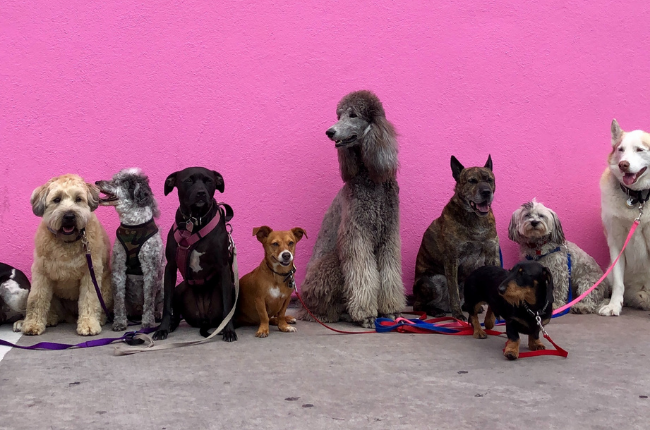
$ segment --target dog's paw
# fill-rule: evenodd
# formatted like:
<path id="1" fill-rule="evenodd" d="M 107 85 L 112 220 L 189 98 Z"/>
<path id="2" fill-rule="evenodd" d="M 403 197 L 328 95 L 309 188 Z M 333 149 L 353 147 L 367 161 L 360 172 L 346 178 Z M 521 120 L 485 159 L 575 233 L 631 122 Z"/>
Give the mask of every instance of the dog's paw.
<path id="1" fill-rule="evenodd" d="M 509 360 L 514 360 L 518 359 L 519 353 L 519 341 L 514 342 L 512 341 L 508 341 L 504 350 L 504 356 Z"/>
<path id="2" fill-rule="evenodd" d="M 621 312 L 622 308 L 622 304 L 618 303 L 612 303 L 610 300 L 609 304 L 603 306 L 599 309 L 598 313 L 603 316 L 619 316 Z"/>
<path id="3" fill-rule="evenodd" d="M 280 326 L 278 327 L 280 331 L 285 332 L 296 332 L 298 328 L 286 325 L 284 326 Z"/>
<path id="4" fill-rule="evenodd" d="M 540 339 L 529 339 L 528 346 L 530 351 L 544 350 L 547 348 L 546 347 L 542 342 Z"/>
<path id="5" fill-rule="evenodd" d="M 292 316 L 285 316 L 285 319 L 286 323 L 291 324 L 296 324 L 296 318 Z"/>
<path id="6" fill-rule="evenodd" d="M 369 328 L 375 329 L 375 317 L 367 317 L 362 320 L 358 323 L 362 326 L 360 327 Z"/>
<path id="7" fill-rule="evenodd" d="M 90 336 L 99 334 L 102 330 L 100 323 L 97 319 L 91 318 L 80 318 L 77 324 L 77 334 L 84 336 Z"/>
<path id="8" fill-rule="evenodd" d="M 28 335 L 38 335 L 42 334 L 45 330 L 45 324 L 32 321 L 25 320 L 22 325 L 21 329 L 23 334 Z"/>
<path id="9" fill-rule="evenodd" d="M 222 340 L 226 342 L 230 342 L 237 341 L 237 335 L 234 329 L 224 329 L 223 333 L 222 334 Z M 268 328 L 267 330 L 267 336 L 268 334 Z"/>
<path id="10" fill-rule="evenodd" d="M 596 310 L 596 305 L 592 303 L 579 302 L 571 307 L 571 313 L 578 314 L 590 314 L 595 312 Z"/>
<path id="11" fill-rule="evenodd" d="M 486 339 L 487 337 L 487 333 L 486 335 L 485 331 L 479 329 L 474 331 L 473 336 L 476 339 Z"/>
<path id="12" fill-rule="evenodd" d="M 467 320 L 467 319 L 462 312 L 453 312 L 452 315 L 452 317 L 460 321 L 466 322 Z"/>
<path id="13" fill-rule="evenodd" d="M 115 320 L 112 325 L 112 330 L 117 332 L 126 330 L 128 325 L 126 320 Z"/>
<path id="14" fill-rule="evenodd" d="M 398 312 L 396 313 L 380 314 L 380 317 L 389 319 L 393 321 L 398 318 L 401 317 L 401 313 Z"/>
<path id="15" fill-rule="evenodd" d="M 141 327 L 144 328 L 151 328 L 156 326 L 156 324 L 155 320 L 152 320 L 146 321 L 143 319 L 141 323 Z"/>
<path id="16" fill-rule="evenodd" d="M 153 340 L 157 341 L 158 340 L 166 340 L 169 334 L 169 330 L 163 329 L 161 329 L 154 332 L 153 336 Z"/>
<path id="17" fill-rule="evenodd" d="M 13 331 L 16 332 L 21 332 L 24 321 L 25 320 L 19 320 L 13 323 Z"/>
<path id="18" fill-rule="evenodd" d="M 260 338 L 264 338 L 268 337 L 269 333 L 269 328 L 267 327 L 260 327 L 257 331 L 255 335 L 256 337 Z"/>

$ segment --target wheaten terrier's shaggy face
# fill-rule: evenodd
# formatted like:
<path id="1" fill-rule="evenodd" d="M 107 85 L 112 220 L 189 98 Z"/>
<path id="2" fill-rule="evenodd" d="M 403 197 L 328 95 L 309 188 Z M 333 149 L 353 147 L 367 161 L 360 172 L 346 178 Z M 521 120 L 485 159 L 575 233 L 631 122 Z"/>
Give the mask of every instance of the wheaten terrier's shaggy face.
<path id="1" fill-rule="evenodd" d="M 564 233 L 558 217 L 556 213 L 534 199 L 532 201 L 524 204 L 513 213 L 512 220 L 509 233 L 513 241 L 520 243 L 533 243 L 545 238 L 554 243 L 561 243 L 565 241 Z"/>
<path id="2" fill-rule="evenodd" d="M 99 190 L 95 185 L 86 183 L 79 177 L 75 175 L 65 175 L 60 177 L 54 178 L 42 186 L 34 190 L 31 199 L 34 214 L 42 217 L 49 230 L 57 235 L 62 241 L 73 241 L 86 226 L 92 212 L 99 206 Z"/>

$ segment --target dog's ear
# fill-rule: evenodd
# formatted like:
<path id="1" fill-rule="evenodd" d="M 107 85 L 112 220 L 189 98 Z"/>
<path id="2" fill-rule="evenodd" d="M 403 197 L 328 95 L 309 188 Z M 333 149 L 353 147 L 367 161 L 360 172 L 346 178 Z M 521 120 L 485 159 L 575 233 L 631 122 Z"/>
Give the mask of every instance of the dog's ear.
<path id="1" fill-rule="evenodd" d="M 548 306 L 552 306 L 554 299 L 554 288 L 553 277 L 551 271 L 547 267 L 543 267 L 543 272 L 546 282 L 546 301 L 548 302 Z"/>
<path id="2" fill-rule="evenodd" d="M 220 191 L 220 193 L 223 193 L 224 191 L 225 184 L 223 178 L 221 174 L 213 170 L 212 169 L 213 178 L 215 182 L 216 186 L 216 189 Z"/>
<path id="3" fill-rule="evenodd" d="M 450 164 L 451 164 L 452 175 L 456 182 L 459 182 L 461 173 L 464 169 L 464 166 L 460 163 L 456 157 L 452 155 Z"/>
<path id="4" fill-rule="evenodd" d="M 551 215 L 553 226 L 553 230 L 551 234 L 551 241 L 555 243 L 563 243 L 566 241 L 562 226 L 559 218 L 556 213 L 552 210 L 547 208 Z"/>
<path id="5" fill-rule="evenodd" d="M 45 184 L 36 188 L 33 192 L 31 196 L 30 201 L 34 215 L 42 217 L 45 211 L 46 203 L 46 199 L 49 192 L 49 187 L 52 182 L 52 179 Z"/>
<path id="6" fill-rule="evenodd" d="M 485 165 L 483 166 L 491 171 L 493 170 L 493 166 L 492 162 L 491 155 L 489 155 Z"/>
<path id="7" fill-rule="evenodd" d="M 611 125 L 611 134 L 612 146 L 615 146 L 620 140 L 622 136 L 623 132 L 618 123 L 616 119 L 613 119 Z"/>
<path id="8" fill-rule="evenodd" d="M 392 124 L 383 116 L 375 116 L 368 127 L 362 140 L 362 160 L 367 169 L 372 180 L 376 182 L 383 182 L 390 178 L 394 177 L 398 168 L 398 156 L 396 133 Z"/>
<path id="9" fill-rule="evenodd" d="M 308 237 L 305 230 L 301 228 L 297 227 L 296 228 L 292 228 L 291 230 L 296 239 L 297 242 L 301 240 L 304 234 L 305 238 L 309 238 Z"/>
<path id="10" fill-rule="evenodd" d="M 86 183 L 87 191 L 87 198 L 89 207 L 91 212 L 97 209 L 99 205 L 99 194 L 100 192 L 98 187 L 94 184 Z"/>
<path id="11" fill-rule="evenodd" d="M 522 209 L 521 207 L 513 212 L 508 229 L 508 238 L 516 243 L 520 243 L 522 239 L 518 229 L 519 220 Z"/>
<path id="12" fill-rule="evenodd" d="M 263 244 L 264 239 L 268 237 L 271 232 L 273 231 L 270 227 L 266 226 L 262 226 L 253 229 L 253 235 L 257 237 L 258 241 L 262 242 Z"/>
<path id="13" fill-rule="evenodd" d="M 164 188 L 164 195 L 167 196 L 173 189 L 176 185 L 176 177 L 178 172 L 174 172 L 167 177 L 165 181 Z"/>

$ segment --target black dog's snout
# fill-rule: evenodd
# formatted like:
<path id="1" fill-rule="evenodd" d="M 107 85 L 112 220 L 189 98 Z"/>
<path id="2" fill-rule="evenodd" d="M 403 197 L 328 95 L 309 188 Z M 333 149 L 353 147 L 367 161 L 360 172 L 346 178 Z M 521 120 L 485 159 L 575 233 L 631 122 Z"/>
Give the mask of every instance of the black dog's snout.
<path id="1" fill-rule="evenodd" d="M 62 220 L 65 222 L 74 222 L 76 217 L 74 213 L 70 212 L 68 212 L 63 215 Z"/>
<path id="2" fill-rule="evenodd" d="M 333 139 L 333 138 L 336 133 L 336 131 L 330 128 L 326 132 L 326 136 L 327 134 L 328 138 Z"/>
<path id="3" fill-rule="evenodd" d="M 198 192 L 197 190 L 196 196 L 199 197 L 206 197 L 207 195 L 206 191 L 204 190 L 199 190 Z"/>
<path id="4" fill-rule="evenodd" d="M 538 221 L 534 220 L 536 221 L 531 221 L 531 226 L 534 227 L 535 227 L 540 224 L 540 221 Z"/>
<path id="5" fill-rule="evenodd" d="M 498 292 L 501 294 L 505 294 L 507 287 L 505 284 L 500 284 L 498 288 Z"/>
<path id="6" fill-rule="evenodd" d="M 289 260 L 291 257 L 291 253 L 289 252 L 283 252 L 282 255 L 281 254 L 283 260 Z"/>

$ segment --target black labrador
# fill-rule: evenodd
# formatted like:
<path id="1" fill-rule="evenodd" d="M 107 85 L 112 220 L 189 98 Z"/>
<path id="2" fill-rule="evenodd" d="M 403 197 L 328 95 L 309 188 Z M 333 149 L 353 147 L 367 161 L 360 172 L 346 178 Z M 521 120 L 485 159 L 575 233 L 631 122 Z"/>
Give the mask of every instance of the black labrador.
<path id="1" fill-rule="evenodd" d="M 192 326 L 200 328 L 200 334 L 205 337 L 209 336 L 208 329 L 217 327 L 235 305 L 234 282 L 229 249 L 230 240 L 226 228 L 226 223 L 232 215 L 232 211 L 228 211 L 214 200 L 215 189 L 224 192 L 224 180 L 218 172 L 200 167 L 192 167 L 170 174 L 165 181 L 164 194 L 168 195 L 173 189 L 177 187 L 180 206 L 176 212 L 175 223 L 167 236 L 166 251 L 167 262 L 164 278 L 164 305 L 162 321 L 153 338 L 157 340 L 166 339 L 169 333 L 177 328 L 182 317 Z M 229 342 L 238 340 L 232 320 L 222 330 L 223 340 Z M 176 288 L 177 270 L 181 270 L 184 280 Z"/>

